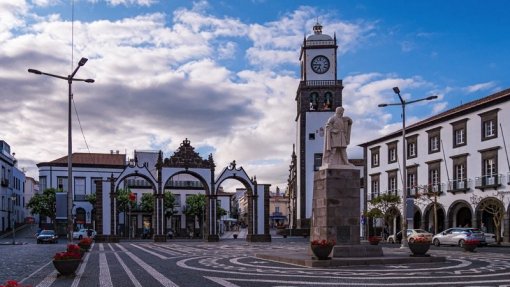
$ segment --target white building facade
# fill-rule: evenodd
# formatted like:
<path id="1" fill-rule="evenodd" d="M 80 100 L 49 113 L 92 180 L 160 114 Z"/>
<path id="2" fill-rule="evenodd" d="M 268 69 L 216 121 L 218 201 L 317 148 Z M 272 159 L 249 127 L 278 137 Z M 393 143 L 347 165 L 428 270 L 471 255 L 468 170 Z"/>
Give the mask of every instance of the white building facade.
<path id="1" fill-rule="evenodd" d="M 439 232 L 450 227 L 467 226 L 482 228 L 491 233 L 496 233 L 496 227 L 491 212 L 483 211 L 482 206 L 489 202 L 504 212 L 501 233 L 503 240 L 509 242 L 510 162 L 506 139 L 510 139 L 510 88 L 489 96 L 457 107 L 411 125 L 406 128 L 406 197 L 414 199 L 411 206 L 412 217 L 409 228 L 420 228 Z M 363 144 L 366 174 L 365 181 L 367 200 L 384 193 L 392 193 L 402 196 L 402 174 L 401 170 L 402 160 L 402 132 L 401 130 Z M 393 222 L 388 223 L 391 233 L 400 230 L 400 212 Z M 372 207 L 365 202 L 365 211 Z M 434 226 L 434 213 L 437 220 L 437 226 Z M 433 207 L 437 200 L 436 213 Z M 402 210 L 401 203 L 398 211 Z"/>
<path id="2" fill-rule="evenodd" d="M 17 168 L 17 161 L 11 152 L 9 144 L 1 139 L 0 141 L 0 166 L 1 170 L 0 177 L 0 232 L 11 230 L 15 226 L 24 222 L 25 213 L 24 209 L 23 200 L 25 177 L 24 173 Z"/>

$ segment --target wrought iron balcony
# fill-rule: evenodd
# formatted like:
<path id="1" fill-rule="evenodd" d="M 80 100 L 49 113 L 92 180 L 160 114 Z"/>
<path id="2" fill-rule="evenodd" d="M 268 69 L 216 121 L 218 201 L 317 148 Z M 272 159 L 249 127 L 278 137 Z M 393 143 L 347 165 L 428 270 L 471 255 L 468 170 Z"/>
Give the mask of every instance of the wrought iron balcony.
<path id="1" fill-rule="evenodd" d="M 460 179 L 456 180 L 450 180 L 448 183 L 448 189 L 447 191 L 452 193 L 454 194 L 457 192 L 463 192 L 465 193 L 471 188 L 472 184 L 472 180 L 470 179 Z"/>
<path id="2" fill-rule="evenodd" d="M 503 175 L 501 174 L 495 174 L 491 175 L 485 175 L 480 177 L 476 177 L 475 180 L 475 188 L 479 189 L 483 191 L 488 188 L 492 188 L 497 189 L 501 184 Z"/>

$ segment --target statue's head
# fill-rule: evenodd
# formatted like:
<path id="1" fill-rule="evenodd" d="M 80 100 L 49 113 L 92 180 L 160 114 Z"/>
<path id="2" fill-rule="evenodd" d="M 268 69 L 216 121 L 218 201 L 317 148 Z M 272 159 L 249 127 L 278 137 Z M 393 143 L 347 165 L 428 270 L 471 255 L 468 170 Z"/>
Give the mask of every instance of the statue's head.
<path id="1" fill-rule="evenodd" d="M 335 111 L 336 114 L 342 116 L 344 112 L 344 108 L 342 107 L 337 107 Z"/>

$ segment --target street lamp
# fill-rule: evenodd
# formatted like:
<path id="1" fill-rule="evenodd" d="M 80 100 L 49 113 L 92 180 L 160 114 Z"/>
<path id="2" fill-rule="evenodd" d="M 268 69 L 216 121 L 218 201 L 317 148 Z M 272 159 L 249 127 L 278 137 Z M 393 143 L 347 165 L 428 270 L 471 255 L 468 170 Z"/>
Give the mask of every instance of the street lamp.
<path id="1" fill-rule="evenodd" d="M 15 218 L 15 213 L 14 206 L 16 199 L 16 194 L 15 196 L 14 194 L 9 197 L 11 201 L 12 216 L 13 232 L 13 239 L 12 244 L 15 245 L 15 232 L 16 228 L 15 223 L 16 223 Z"/>
<path id="2" fill-rule="evenodd" d="M 428 100 L 432 100 L 437 98 L 437 96 L 431 96 L 415 100 L 409 101 L 404 100 L 400 94 L 400 91 L 398 87 L 393 88 L 394 93 L 398 95 L 400 102 L 396 103 L 384 104 L 379 104 L 378 107 L 395 106 L 400 105 L 402 109 L 402 166 L 403 189 L 402 196 L 402 218 L 401 222 L 402 228 L 402 237 L 401 248 L 408 246 L 407 237 L 407 230 L 408 226 L 406 205 L 407 193 L 407 187 L 406 164 L 406 144 L 405 140 L 406 132 L 406 122 L 405 111 L 406 105 L 422 101 Z"/>
<path id="3" fill-rule="evenodd" d="M 94 83 L 94 79 L 79 79 L 74 77 L 80 67 L 85 65 L 88 60 L 87 58 L 81 58 L 77 66 L 74 70 L 71 75 L 66 76 L 62 76 L 49 73 L 42 72 L 38 70 L 32 69 L 28 69 L 28 72 L 40 75 L 45 75 L 65 80 L 67 80 L 68 84 L 68 97 L 69 101 L 68 106 L 68 175 L 67 210 L 67 229 L 68 242 L 72 242 L 72 232 L 73 228 L 72 211 L 73 194 L 72 189 L 72 135 L 71 114 L 72 100 L 73 96 L 72 91 L 72 81 L 82 81 L 88 83 Z"/>

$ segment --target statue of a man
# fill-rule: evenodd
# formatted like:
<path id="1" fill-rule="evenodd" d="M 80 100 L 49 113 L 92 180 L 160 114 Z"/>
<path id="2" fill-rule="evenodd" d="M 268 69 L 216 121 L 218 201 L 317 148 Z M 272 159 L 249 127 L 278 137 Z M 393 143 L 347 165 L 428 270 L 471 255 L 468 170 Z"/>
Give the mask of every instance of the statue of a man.
<path id="1" fill-rule="evenodd" d="M 343 116 L 344 111 L 344 107 L 337 107 L 333 116 L 328 119 L 325 128 L 325 135 L 322 167 L 349 166 L 354 166 L 348 162 L 346 149 L 350 142 L 350 137 L 352 122 L 351 118 Z"/>

